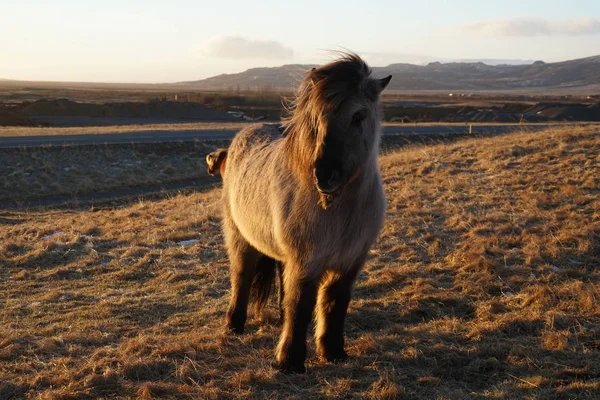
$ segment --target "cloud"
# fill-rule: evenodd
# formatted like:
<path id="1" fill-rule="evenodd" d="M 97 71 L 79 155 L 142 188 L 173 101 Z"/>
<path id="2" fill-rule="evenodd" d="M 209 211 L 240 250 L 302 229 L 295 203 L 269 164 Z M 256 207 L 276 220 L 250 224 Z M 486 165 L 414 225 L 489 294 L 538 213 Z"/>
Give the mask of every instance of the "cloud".
<path id="1" fill-rule="evenodd" d="M 228 59 L 257 59 L 278 60 L 289 59 L 293 57 L 293 50 L 284 46 L 276 41 L 249 38 L 238 36 L 217 36 L 209 39 L 200 44 L 200 49 L 203 55 L 214 57 Z"/>
<path id="2" fill-rule="evenodd" d="M 585 18 L 569 20 L 555 20 L 539 18 L 517 18 L 513 19 L 499 19 L 488 21 L 483 21 L 461 25 L 450 29 L 458 34 L 482 34 L 490 36 L 540 36 L 563 35 L 585 35 L 600 34 L 600 21 L 595 18 Z"/>

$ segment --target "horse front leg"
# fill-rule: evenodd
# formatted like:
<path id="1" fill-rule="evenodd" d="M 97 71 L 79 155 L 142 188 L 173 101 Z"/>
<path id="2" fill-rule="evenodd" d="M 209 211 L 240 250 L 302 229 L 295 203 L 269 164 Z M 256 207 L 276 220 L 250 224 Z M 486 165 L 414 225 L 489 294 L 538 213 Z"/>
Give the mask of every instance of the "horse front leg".
<path id="1" fill-rule="evenodd" d="M 283 301 L 284 319 L 282 331 L 276 352 L 276 360 L 273 364 L 273 367 L 285 373 L 304 373 L 306 370 L 304 364 L 306 356 L 306 342 L 308 326 L 311 320 L 315 304 L 318 284 L 318 279 L 314 278 L 310 279 L 302 279 L 292 275 L 289 271 L 294 269 L 293 266 L 286 265 L 284 272 L 285 273 L 284 286 L 285 295 Z"/>
<path id="2" fill-rule="evenodd" d="M 328 272 L 324 278 L 318 292 L 317 309 L 317 324 L 315 333 L 316 347 L 317 355 L 324 361 L 332 362 L 345 361 L 348 356 L 344 348 L 344 324 L 348 306 L 351 298 L 351 290 L 359 268 L 354 268 L 349 272 L 342 274 L 338 272 Z"/>

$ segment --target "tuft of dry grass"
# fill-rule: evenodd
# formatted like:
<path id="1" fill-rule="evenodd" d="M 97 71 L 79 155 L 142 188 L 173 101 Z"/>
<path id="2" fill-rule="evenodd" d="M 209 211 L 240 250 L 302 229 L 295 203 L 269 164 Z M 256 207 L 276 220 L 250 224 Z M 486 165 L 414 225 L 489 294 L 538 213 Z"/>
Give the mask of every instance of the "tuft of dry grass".
<path id="1" fill-rule="evenodd" d="M 501 398 L 598 398 L 600 394 L 600 195 L 600 129 L 594 127 L 578 129 L 566 128 L 472 140 L 436 146 L 414 146 L 382 156 L 381 163 L 388 200 L 387 222 L 355 289 L 346 326 L 348 363 L 331 365 L 316 361 L 312 342 L 309 346 L 308 374 L 286 376 L 269 368 L 280 327 L 275 322 L 276 304 L 270 304 L 263 322 L 251 316 L 246 335 L 235 337 L 221 330 L 229 291 L 227 258 L 219 226 L 219 189 L 102 209 L 48 210 L 0 213 L 0 398 L 326 398 L 416 399 Z M 189 246 L 179 243 L 196 238 Z"/>

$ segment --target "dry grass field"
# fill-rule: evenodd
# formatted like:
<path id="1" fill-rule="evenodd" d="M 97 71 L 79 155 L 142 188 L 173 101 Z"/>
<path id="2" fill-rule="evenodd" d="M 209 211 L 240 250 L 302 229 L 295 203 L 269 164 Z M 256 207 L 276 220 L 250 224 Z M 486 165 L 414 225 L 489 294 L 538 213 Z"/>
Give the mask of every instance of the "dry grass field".
<path id="1" fill-rule="evenodd" d="M 0 208 L 3 202 L 27 204 L 28 200 L 51 198 L 58 196 L 76 196 L 105 191 L 114 191 L 151 185 L 159 185 L 188 180 L 203 179 L 208 177 L 205 155 L 219 146 L 221 142 L 195 142 L 154 144 L 47 147 L 0 150 Z"/>
<path id="2" fill-rule="evenodd" d="M 282 375 L 269 367 L 280 328 L 274 302 L 263 315 L 250 317 L 247 334 L 237 337 L 222 331 L 228 295 L 228 264 L 219 224 L 219 189 L 147 202 L 138 201 L 104 209 L 0 211 L 0 399 L 159 398 L 225 399 L 229 398 L 516 399 L 598 399 L 600 393 L 600 128 L 588 127 L 522 133 L 429 146 L 415 146 L 382 155 L 381 164 L 389 203 L 386 224 L 357 283 L 346 324 L 348 363 L 332 365 L 317 361 L 310 342 L 307 375 Z"/>

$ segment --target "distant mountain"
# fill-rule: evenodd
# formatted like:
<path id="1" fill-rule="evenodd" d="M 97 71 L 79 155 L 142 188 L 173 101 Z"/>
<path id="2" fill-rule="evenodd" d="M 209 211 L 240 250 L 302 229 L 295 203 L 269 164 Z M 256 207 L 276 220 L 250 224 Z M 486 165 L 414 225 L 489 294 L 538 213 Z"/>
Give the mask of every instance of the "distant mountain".
<path id="1" fill-rule="evenodd" d="M 446 63 L 432 62 L 424 66 L 404 63 L 392 64 L 385 67 L 373 67 L 373 75 L 381 77 L 391 74 L 394 76 L 390 84 L 390 90 L 506 90 L 538 88 L 560 89 L 571 88 L 580 88 L 593 85 L 600 86 L 600 56 L 585 58 L 561 62 L 549 63 L 538 61 L 524 65 L 491 65 L 481 62 L 452 62 Z M 269 68 L 255 68 L 236 74 L 224 74 L 202 80 L 177 83 L 197 90 L 258 89 L 269 87 L 286 89 L 295 87 L 302 78 L 303 73 L 316 65 L 295 64 Z"/>
<path id="2" fill-rule="evenodd" d="M 202 80 L 182 82 L 177 84 L 188 86 L 199 89 L 216 90 L 235 89 L 239 88 L 243 90 L 270 87 L 278 87 L 285 88 L 295 86 L 302 79 L 305 72 L 319 65 L 307 64 L 290 64 L 278 67 L 264 67 L 248 69 L 245 72 L 233 74 L 222 74 Z"/>
<path id="3" fill-rule="evenodd" d="M 509 59 L 457 59 L 453 60 L 447 60 L 441 62 L 449 62 L 472 63 L 482 63 L 493 66 L 504 65 L 527 65 L 531 64 L 536 61 L 533 60 Z"/>

